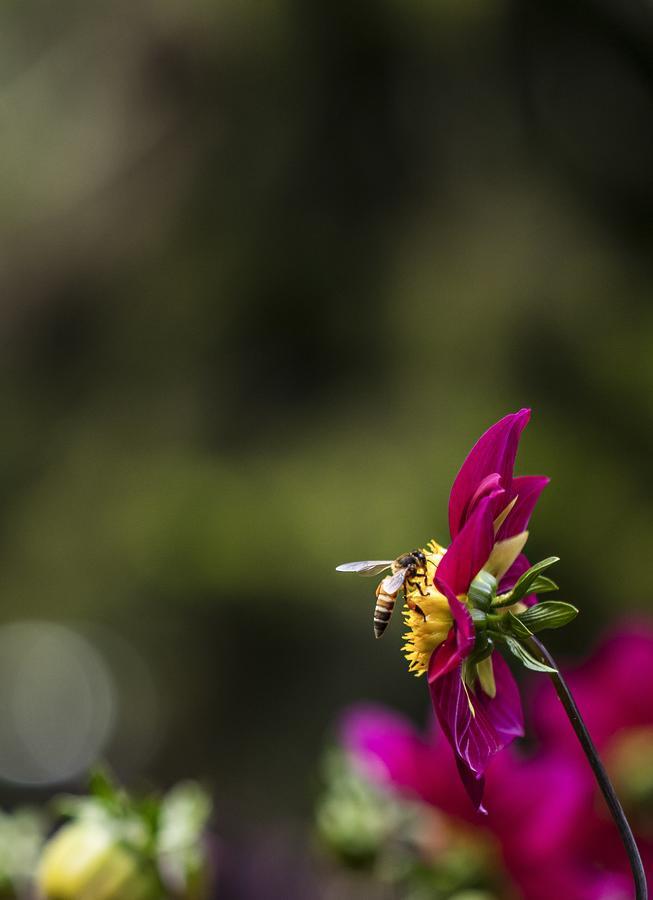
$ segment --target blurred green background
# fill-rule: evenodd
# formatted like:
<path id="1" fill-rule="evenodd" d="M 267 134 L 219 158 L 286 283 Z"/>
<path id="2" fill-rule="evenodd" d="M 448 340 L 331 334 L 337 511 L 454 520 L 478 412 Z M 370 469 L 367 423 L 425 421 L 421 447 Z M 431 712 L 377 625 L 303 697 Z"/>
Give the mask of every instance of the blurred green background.
<path id="1" fill-rule="evenodd" d="M 298 828 L 309 817 L 323 739 L 342 706 L 358 699 L 380 699 L 424 719 L 425 687 L 407 676 L 398 619 L 378 644 L 372 637 L 373 583 L 335 575 L 334 565 L 349 559 L 393 557 L 433 537 L 446 541 L 446 505 L 451 481 L 473 441 L 494 419 L 527 404 L 535 411 L 520 452 L 518 471 L 553 476 L 532 526 L 530 556 L 560 555 L 561 598 L 579 604 L 582 615 L 551 648 L 579 657 L 616 617 L 649 613 L 653 426 L 653 166 L 653 10 L 643 2 L 475 0 L 128 2 L 6 2 L 0 11 L 0 337 L 0 610 L 0 715 L 7 736 L 0 760 L 4 802 L 38 798 L 78 779 L 93 755 L 104 754 L 128 783 L 198 777 L 215 789 L 218 828 L 226 835 Z"/>

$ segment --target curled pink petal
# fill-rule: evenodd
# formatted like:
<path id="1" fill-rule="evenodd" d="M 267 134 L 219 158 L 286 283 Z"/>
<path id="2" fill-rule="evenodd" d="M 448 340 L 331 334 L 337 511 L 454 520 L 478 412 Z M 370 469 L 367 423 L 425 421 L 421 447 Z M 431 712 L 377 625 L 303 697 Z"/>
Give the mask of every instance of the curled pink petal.
<path id="1" fill-rule="evenodd" d="M 497 540 L 503 540 L 526 530 L 532 513 L 541 493 L 551 480 L 545 476 L 519 476 L 513 478 L 511 488 L 506 499 L 507 503 L 516 497 L 515 504 L 501 526 L 497 535 Z"/>
<path id="2" fill-rule="evenodd" d="M 435 578 L 435 583 L 439 590 L 446 595 L 445 584 L 455 596 L 466 593 L 472 581 L 486 562 L 491 552 L 494 542 L 494 502 L 499 497 L 503 497 L 504 491 L 499 488 L 479 501 L 473 513 L 453 540 L 438 566 Z"/>
<path id="3" fill-rule="evenodd" d="M 481 436 L 468 455 L 459 472 L 452 487 L 449 504 L 449 520 L 451 537 L 455 538 L 472 511 L 471 506 L 477 491 L 485 479 L 495 474 L 500 476 L 502 488 L 509 489 L 520 436 L 530 417 L 530 410 L 523 409 L 518 412 L 504 417 Z"/>

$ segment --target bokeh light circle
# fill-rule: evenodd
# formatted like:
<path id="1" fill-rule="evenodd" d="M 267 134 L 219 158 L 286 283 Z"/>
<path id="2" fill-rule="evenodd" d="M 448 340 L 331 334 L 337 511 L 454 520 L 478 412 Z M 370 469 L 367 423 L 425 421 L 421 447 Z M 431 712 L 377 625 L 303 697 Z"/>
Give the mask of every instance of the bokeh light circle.
<path id="1" fill-rule="evenodd" d="M 116 692 L 111 674 L 99 653 L 88 640 L 71 628 L 47 621 L 15 622 L 0 628 L 0 779 L 27 785 L 45 785 L 66 782 L 86 771 L 102 752 L 113 731 L 116 708 Z"/>

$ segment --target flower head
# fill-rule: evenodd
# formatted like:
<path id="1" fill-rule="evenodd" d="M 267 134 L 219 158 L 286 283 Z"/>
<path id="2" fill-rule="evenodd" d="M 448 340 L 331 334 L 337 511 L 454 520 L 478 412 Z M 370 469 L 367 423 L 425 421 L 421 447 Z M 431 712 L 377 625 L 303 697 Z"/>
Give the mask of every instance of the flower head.
<path id="1" fill-rule="evenodd" d="M 400 584 L 404 587 L 406 629 L 404 651 L 412 674 L 426 674 L 433 708 L 454 755 L 459 774 L 476 808 L 482 810 L 484 774 L 491 757 L 524 733 L 520 698 L 513 677 L 502 657 L 493 653 L 496 644 L 504 644 L 526 667 L 541 671 L 554 671 L 529 652 L 529 641 L 535 631 L 566 624 L 578 611 L 567 603 L 546 603 L 530 608 L 536 601 L 536 592 L 556 590 L 556 584 L 543 574 L 558 558 L 552 557 L 532 567 L 523 552 L 528 536 L 527 527 L 538 498 L 549 480 L 544 476 L 514 476 L 513 469 L 521 434 L 531 415 L 528 409 L 505 416 L 481 436 L 467 457 L 453 483 L 449 502 L 450 546 L 446 549 L 433 540 L 425 550 L 416 551 L 395 561 L 375 560 L 340 565 L 339 570 L 371 575 L 391 567 L 394 575 L 383 582 L 385 608 L 379 614 L 386 623 L 389 615 Z M 410 577 L 396 573 L 401 559 L 410 559 Z"/>
<path id="2" fill-rule="evenodd" d="M 481 572 L 494 593 L 509 592 L 530 566 L 522 551 L 528 536 L 526 528 L 536 502 L 548 479 L 540 476 L 514 478 L 513 469 L 520 436 L 531 414 L 525 409 L 501 419 L 480 438 L 464 462 L 452 486 L 449 504 L 449 519 L 452 542 L 446 552 L 432 556 L 433 578 L 428 598 L 407 597 L 419 605 L 408 616 L 407 654 L 412 672 L 427 672 L 433 708 L 453 749 L 460 774 L 475 805 L 482 809 L 483 775 L 491 757 L 524 731 L 518 691 L 508 668 L 500 657 L 492 657 L 492 641 L 476 627 L 470 589 Z M 534 598 L 526 596 L 518 599 L 531 603 Z M 449 609 L 450 619 L 446 616 L 445 602 Z"/>

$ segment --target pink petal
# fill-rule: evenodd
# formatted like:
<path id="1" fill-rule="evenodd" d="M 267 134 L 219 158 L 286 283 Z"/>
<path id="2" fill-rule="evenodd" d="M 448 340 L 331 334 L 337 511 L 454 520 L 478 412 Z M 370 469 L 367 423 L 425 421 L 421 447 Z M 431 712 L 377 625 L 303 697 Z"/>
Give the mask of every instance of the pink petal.
<path id="1" fill-rule="evenodd" d="M 470 451 L 457 476 L 452 487 L 449 504 L 449 520 L 451 536 L 455 538 L 472 511 L 472 502 L 479 488 L 484 480 L 495 473 L 499 475 L 503 488 L 509 488 L 520 436 L 530 417 L 530 410 L 523 409 L 516 413 L 506 416 L 485 432 Z"/>
<path id="2" fill-rule="evenodd" d="M 436 786 L 432 783 L 438 774 L 433 762 L 433 751 L 431 745 L 419 736 L 412 724 L 406 718 L 381 707 L 361 706 L 350 709 L 343 718 L 340 729 L 342 744 L 364 771 L 369 778 L 396 786 L 422 797 L 433 796 Z"/>
<path id="3" fill-rule="evenodd" d="M 357 766 L 362 769 L 364 776 L 413 797 L 417 796 L 426 802 L 459 817 L 470 817 L 469 804 L 455 775 L 453 761 L 447 743 L 442 734 L 422 737 L 407 718 L 380 706 L 363 705 L 350 708 L 343 717 L 340 729 L 342 744 Z"/>
<path id="4" fill-rule="evenodd" d="M 504 491 L 496 490 L 479 501 L 474 511 L 461 530 L 457 533 L 437 568 L 435 579 L 435 584 L 442 593 L 447 593 L 442 586 L 446 585 L 455 596 L 466 593 L 472 581 L 487 561 L 494 543 L 494 532 L 493 527 L 495 498 L 504 496 Z"/>
<path id="5" fill-rule="evenodd" d="M 456 756 L 459 766 L 469 770 L 472 775 L 466 775 L 464 783 L 476 805 L 480 806 L 480 793 L 483 787 L 474 783 L 479 781 L 492 757 L 516 738 L 524 734 L 523 718 L 518 690 L 508 666 L 500 655 L 494 654 L 493 659 L 497 691 L 495 699 L 489 698 L 478 686 L 475 692 L 466 690 L 462 680 L 462 665 L 458 666 L 440 677 L 432 680 L 429 673 L 429 688 L 434 709 L 439 722 Z"/>
<path id="6" fill-rule="evenodd" d="M 497 540 L 503 540 L 526 530 L 534 508 L 543 490 L 551 480 L 545 476 L 521 476 L 513 478 L 511 488 L 506 500 L 506 505 L 515 497 L 517 497 L 516 503 L 501 526 L 497 535 Z"/>
<path id="7" fill-rule="evenodd" d="M 427 677 L 430 684 L 459 666 L 464 656 L 469 655 L 474 644 L 474 640 L 464 642 L 466 646 L 469 642 L 469 648 L 466 652 L 462 652 L 458 642 L 457 629 L 452 628 L 447 638 L 432 654 L 429 661 L 428 673 Z"/>

